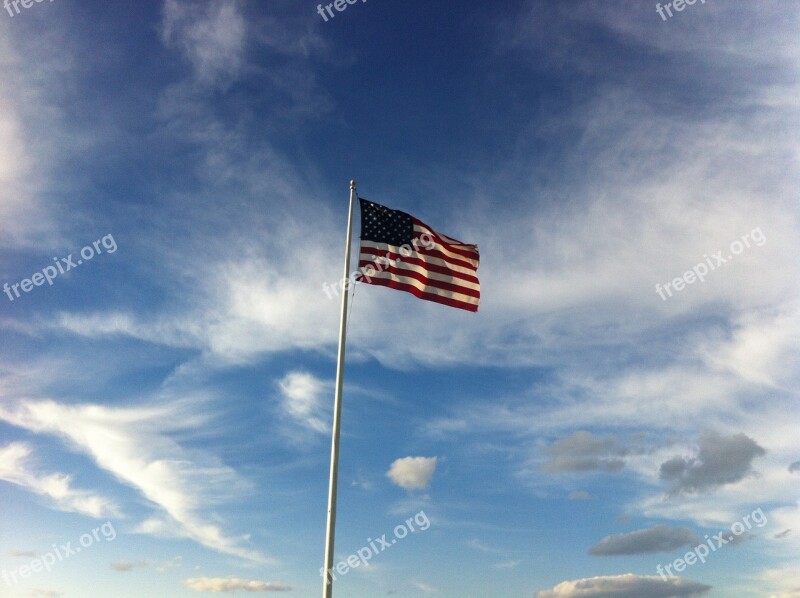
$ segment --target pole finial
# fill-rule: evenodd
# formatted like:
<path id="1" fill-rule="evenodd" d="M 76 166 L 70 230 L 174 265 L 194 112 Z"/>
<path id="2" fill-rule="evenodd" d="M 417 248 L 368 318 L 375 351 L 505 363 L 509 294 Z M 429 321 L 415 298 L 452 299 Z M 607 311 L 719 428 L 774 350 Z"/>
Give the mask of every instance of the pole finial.
<path id="1" fill-rule="evenodd" d="M 351 189 L 355 189 L 357 182 L 355 179 L 352 179 L 350 182 L 350 187 Z"/>

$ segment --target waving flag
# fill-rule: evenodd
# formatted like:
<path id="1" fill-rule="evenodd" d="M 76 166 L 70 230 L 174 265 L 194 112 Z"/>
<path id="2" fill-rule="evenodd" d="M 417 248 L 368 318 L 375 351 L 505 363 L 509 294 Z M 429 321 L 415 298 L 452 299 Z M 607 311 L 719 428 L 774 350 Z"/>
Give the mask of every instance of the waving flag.
<path id="1" fill-rule="evenodd" d="M 404 212 L 391 209 L 359 197 L 361 212 L 361 238 L 359 259 L 360 279 L 364 283 L 384 286 L 408 292 L 419 298 L 470 311 L 477 311 L 480 300 L 480 284 L 476 274 L 479 264 L 478 245 L 466 244 L 437 232 L 423 222 Z"/>

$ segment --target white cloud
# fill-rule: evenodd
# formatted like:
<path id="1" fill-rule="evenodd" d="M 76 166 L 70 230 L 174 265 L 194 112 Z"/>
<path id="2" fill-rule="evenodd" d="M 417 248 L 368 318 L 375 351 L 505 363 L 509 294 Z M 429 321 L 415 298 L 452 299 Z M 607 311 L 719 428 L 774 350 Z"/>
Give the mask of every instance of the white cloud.
<path id="1" fill-rule="evenodd" d="M 770 568 L 762 571 L 758 577 L 757 584 L 753 589 L 762 592 L 766 590 L 771 592 L 768 598 L 800 598 L 800 562 L 795 558 L 793 562 L 785 566 L 781 567 Z"/>
<path id="2" fill-rule="evenodd" d="M 411 585 L 417 589 L 428 594 L 435 593 L 438 591 L 433 587 L 426 583 L 417 581 L 411 581 Z"/>
<path id="3" fill-rule="evenodd" d="M 513 560 L 494 564 L 491 566 L 496 569 L 512 569 L 517 567 L 521 564 L 521 560 Z"/>
<path id="4" fill-rule="evenodd" d="M 184 585 L 189 589 L 200 592 L 234 592 L 240 590 L 251 592 L 275 592 L 292 591 L 291 587 L 286 585 L 277 583 L 253 580 L 248 580 L 237 578 L 218 578 L 201 577 L 197 578 L 191 578 L 184 580 Z"/>
<path id="5" fill-rule="evenodd" d="M 501 551 L 492 548 L 481 543 L 477 538 L 474 538 L 469 541 L 467 545 L 472 548 L 481 552 L 488 553 L 500 553 Z"/>
<path id="6" fill-rule="evenodd" d="M 57 61 L 66 60 L 61 52 L 43 56 L 27 44 L 32 41 L 10 35 L 0 36 L 0 71 L 4 84 L 0 90 L 0 105 L 4 106 L 0 114 L 0 247 L 12 247 L 16 249 L 40 246 L 45 238 L 48 246 L 60 240 L 56 224 L 56 206 L 47 204 L 41 197 L 44 192 L 49 191 L 50 169 L 57 160 L 57 143 L 61 137 L 56 112 L 47 100 L 48 88 L 41 82 L 48 81 L 57 69 L 64 69 L 64 64 L 56 65 Z M 34 61 L 37 66 L 32 70 L 29 63 Z"/>
<path id="7" fill-rule="evenodd" d="M 437 457 L 405 457 L 394 461 L 391 465 L 389 470 L 386 474 L 394 484 L 406 489 L 423 489 L 427 488 L 435 472 L 437 461 Z"/>
<path id="8" fill-rule="evenodd" d="M 96 518 L 121 516 L 119 507 L 109 499 L 88 491 L 72 488 L 71 477 L 61 473 L 46 475 L 41 475 L 34 472 L 29 462 L 32 450 L 27 443 L 15 442 L 0 448 L 0 479 L 20 486 L 30 491 L 50 499 L 55 508 L 66 511 L 76 512 Z"/>
<path id="9" fill-rule="evenodd" d="M 97 312 L 62 313 L 42 326 L 91 338 L 129 337 L 160 345 L 196 349 L 202 352 L 207 366 L 250 363 L 261 355 L 299 348 L 323 351 L 336 340 L 337 304 L 326 298 L 322 290 L 322 282 L 336 280 L 328 249 L 335 237 L 325 223 L 331 220 L 320 213 L 320 225 L 311 225 L 312 220 L 303 216 L 305 207 L 294 197 L 295 215 L 273 214 L 269 220 L 249 213 L 232 213 L 221 207 L 214 219 L 231 224 L 231 229 L 204 230 L 201 223 L 191 226 L 196 233 L 163 245 L 161 240 L 154 240 L 154 251 L 162 255 L 164 270 L 169 273 L 163 280 L 165 295 L 173 293 L 176 279 L 182 280 L 182 287 L 193 290 L 175 297 L 171 308 L 148 315 L 116 310 Z M 201 269 L 186 270 L 185 254 L 193 255 L 206 265 Z M 296 186 L 286 181 L 286 197 L 275 197 L 276 202 L 290 203 L 288 197 Z M 287 251 L 303 238 L 304 252 Z M 188 220 L 209 218 L 200 214 L 184 214 Z M 268 235 L 257 233 L 258 229 L 271 231 Z M 251 173 L 236 173 L 246 179 Z"/>
<path id="10" fill-rule="evenodd" d="M 243 540 L 226 536 L 217 525 L 208 523 L 204 510 L 231 497 L 245 486 L 233 470 L 201 452 L 189 452 L 169 437 L 169 431 L 188 429 L 202 421 L 188 403 L 177 403 L 148 408 L 121 408 L 92 405 L 69 406 L 52 401 L 35 402 L 22 400 L 14 408 L 0 405 L 0 419 L 35 433 L 55 435 L 93 458 L 97 465 L 124 483 L 140 491 L 145 498 L 162 510 L 166 518 L 151 520 L 142 524 L 139 530 L 144 533 L 171 534 L 192 539 L 213 550 L 264 563 L 270 561 L 258 551 L 242 547 Z"/>
<path id="11" fill-rule="evenodd" d="M 698 354 L 713 369 L 728 372 L 744 381 L 763 386 L 780 387 L 791 384 L 791 370 L 797 371 L 800 361 L 800 310 L 787 305 L 783 310 L 762 312 L 756 311 L 742 314 L 735 319 L 735 326 L 728 338 L 712 340 L 698 348 Z"/>
<path id="12" fill-rule="evenodd" d="M 707 594 L 711 586 L 686 580 L 681 578 L 670 578 L 666 581 L 657 576 L 641 576 L 628 573 L 624 575 L 597 577 L 562 582 L 550 590 L 545 590 L 536 592 L 536 598 L 678 598 L 702 596 Z"/>
<path id="13" fill-rule="evenodd" d="M 162 573 L 182 565 L 182 556 L 177 556 L 162 562 L 157 562 L 146 560 L 142 560 L 134 562 L 130 561 L 118 561 L 111 564 L 111 568 L 118 572 L 129 572 L 136 568 L 153 568 L 157 573 Z"/>
<path id="14" fill-rule="evenodd" d="M 331 430 L 323 408 L 323 397 L 329 394 L 332 401 L 331 389 L 330 385 L 325 383 L 306 372 L 289 372 L 278 383 L 282 397 L 282 408 L 284 413 L 302 425 L 318 433 L 327 433 Z"/>
<path id="15" fill-rule="evenodd" d="M 179 0 L 166 0 L 163 11 L 162 38 L 167 46 L 177 46 L 191 63 L 198 82 L 208 85 L 229 83 L 237 77 L 242 68 L 245 43 L 246 26 L 237 3 L 194 2 L 190 3 Z"/>

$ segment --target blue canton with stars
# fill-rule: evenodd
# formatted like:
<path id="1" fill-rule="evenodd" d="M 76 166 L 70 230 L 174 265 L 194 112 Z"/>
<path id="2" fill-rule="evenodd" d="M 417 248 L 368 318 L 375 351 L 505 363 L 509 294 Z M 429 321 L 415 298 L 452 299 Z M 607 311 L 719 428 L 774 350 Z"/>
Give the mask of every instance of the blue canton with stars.
<path id="1" fill-rule="evenodd" d="M 414 237 L 413 223 L 410 214 L 397 210 L 393 210 L 379 204 L 359 198 L 361 213 L 361 240 L 369 241 L 397 246 L 410 245 Z"/>

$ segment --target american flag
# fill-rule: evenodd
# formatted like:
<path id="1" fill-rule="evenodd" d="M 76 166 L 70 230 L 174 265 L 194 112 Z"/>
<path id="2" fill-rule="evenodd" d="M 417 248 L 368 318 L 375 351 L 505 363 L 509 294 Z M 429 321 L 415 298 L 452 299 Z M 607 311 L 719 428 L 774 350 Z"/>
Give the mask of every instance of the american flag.
<path id="1" fill-rule="evenodd" d="M 480 284 L 476 274 L 479 264 L 478 245 L 466 244 L 437 232 L 421 221 L 404 212 L 391 209 L 359 197 L 361 211 L 361 240 L 359 258 L 359 278 L 363 282 L 409 292 L 419 298 L 470 311 L 476 312 L 480 301 Z"/>

